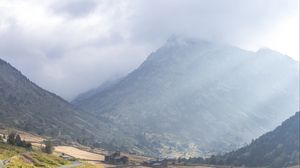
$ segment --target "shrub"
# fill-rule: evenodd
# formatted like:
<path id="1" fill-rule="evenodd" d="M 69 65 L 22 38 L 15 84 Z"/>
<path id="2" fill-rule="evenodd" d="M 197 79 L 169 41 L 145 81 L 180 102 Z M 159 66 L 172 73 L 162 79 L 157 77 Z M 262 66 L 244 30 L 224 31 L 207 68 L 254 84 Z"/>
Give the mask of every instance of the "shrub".
<path id="1" fill-rule="evenodd" d="M 18 135 L 14 132 L 12 132 L 8 135 L 7 139 L 7 143 L 13 145 L 17 144 L 16 143 L 16 135 Z"/>
<path id="2" fill-rule="evenodd" d="M 52 154 L 54 149 L 53 145 L 51 141 L 47 140 L 48 141 L 44 141 L 45 146 L 43 150 L 43 152 L 50 154 Z"/>

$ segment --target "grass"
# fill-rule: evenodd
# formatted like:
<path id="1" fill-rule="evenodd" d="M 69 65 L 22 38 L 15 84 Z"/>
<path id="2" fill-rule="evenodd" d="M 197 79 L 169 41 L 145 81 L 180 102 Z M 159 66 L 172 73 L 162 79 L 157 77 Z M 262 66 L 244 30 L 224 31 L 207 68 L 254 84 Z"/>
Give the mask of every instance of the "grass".
<path id="1" fill-rule="evenodd" d="M 63 159 L 57 156 L 51 154 L 47 154 L 40 152 L 31 152 L 29 153 L 23 154 L 23 158 L 24 157 L 29 160 L 33 163 L 35 167 L 57 167 L 62 165 L 66 165 L 70 163 L 70 162 Z"/>
<path id="2" fill-rule="evenodd" d="M 24 148 L 13 146 L 8 144 L 0 143 L 0 160 L 9 160 L 9 163 L 5 165 L 5 168 L 41 168 L 39 167 L 48 168 L 52 168 L 70 164 L 70 161 L 67 161 L 54 154 L 48 154 L 44 153 L 39 150 L 35 149 L 31 151 L 27 150 Z"/>
<path id="3" fill-rule="evenodd" d="M 15 156 L 10 159 L 10 163 L 7 165 L 5 165 L 5 168 L 34 168 L 34 165 L 31 163 L 26 161 L 25 158 L 24 158 L 20 156 Z"/>
<path id="4" fill-rule="evenodd" d="M 26 152 L 26 149 L 24 148 L 14 146 L 2 143 L 0 143 L 0 160 L 4 160 L 12 157 L 19 154 Z"/>
<path id="5" fill-rule="evenodd" d="M 10 163 L 6 165 L 6 167 L 13 168 L 17 168 L 21 167 L 28 168 L 37 168 L 41 167 L 46 168 L 51 168 L 58 167 L 60 166 L 69 164 L 70 162 L 63 159 L 57 156 L 34 151 L 35 152 L 28 152 L 15 156 L 10 159 Z"/>
<path id="6" fill-rule="evenodd" d="M 76 167 L 77 168 L 96 168 L 96 166 L 88 163 L 84 163 L 80 166 Z"/>
<path id="7" fill-rule="evenodd" d="M 85 162 L 81 162 L 84 163 L 80 166 L 76 167 L 77 168 L 104 168 L 104 166 L 100 165 L 96 165 Z"/>

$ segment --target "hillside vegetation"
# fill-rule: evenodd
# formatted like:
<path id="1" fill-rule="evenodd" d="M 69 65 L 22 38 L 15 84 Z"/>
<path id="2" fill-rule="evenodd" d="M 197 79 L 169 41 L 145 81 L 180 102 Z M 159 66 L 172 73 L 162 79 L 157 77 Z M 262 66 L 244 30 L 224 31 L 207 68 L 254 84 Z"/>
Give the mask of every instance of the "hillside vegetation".
<path id="1" fill-rule="evenodd" d="M 58 96 L 41 88 L 32 82 L 19 71 L 8 63 L 0 59 L 0 125 L 7 127 L 14 128 L 36 133 L 40 135 L 46 135 L 68 141 L 76 141 L 88 145 L 92 145 L 104 137 L 103 133 L 108 132 L 107 126 L 103 124 L 99 120 L 95 120 L 92 114 L 87 113 L 83 113 L 78 110 L 69 103 Z"/>
<path id="2" fill-rule="evenodd" d="M 300 155 L 299 154 L 299 132 L 300 130 L 299 123 L 300 117 L 298 111 L 296 114 L 285 121 L 279 126 L 274 130 L 263 135 L 253 141 L 248 145 L 235 151 L 228 153 L 224 155 L 216 156 L 212 156 L 210 159 L 194 158 L 188 160 L 189 163 L 204 163 L 224 165 L 246 166 L 249 167 L 264 167 L 279 168 L 292 166 L 300 164 L 299 159 Z"/>
<path id="3" fill-rule="evenodd" d="M 63 159 L 58 156 L 50 154 L 46 154 L 42 152 L 37 149 L 29 150 L 24 149 L 24 148 L 11 145 L 3 143 L 0 143 L 0 160 L 4 163 L 5 167 L 10 168 L 16 168 L 23 167 L 21 168 L 47 167 L 51 168 L 58 167 L 64 165 L 70 164 L 70 162 Z"/>

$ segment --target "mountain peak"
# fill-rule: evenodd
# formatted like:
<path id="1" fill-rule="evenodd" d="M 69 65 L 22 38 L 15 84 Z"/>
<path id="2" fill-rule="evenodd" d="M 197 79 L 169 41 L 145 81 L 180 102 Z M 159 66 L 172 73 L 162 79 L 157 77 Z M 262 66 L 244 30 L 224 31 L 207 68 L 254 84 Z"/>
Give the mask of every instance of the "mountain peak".
<path id="1" fill-rule="evenodd" d="M 262 56 L 258 58 L 255 53 L 232 47 L 200 40 L 196 40 L 175 36 L 171 36 L 165 45 L 150 55 L 142 65 L 112 87 L 77 102 L 78 107 L 91 112 L 100 119 L 105 121 L 122 130 L 127 138 L 127 148 L 133 149 L 136 144 L 146 153 L 151 154 L 174 157 L 182 155 L 188 156 L 207 155 L 202 151 L 217 152 L 226 151 L 246 142 L 279 124 L 289 113 L 281 113 L 285 110 L 291 112 L 297 111 L 299 102 L 298 91 L 298 71 L 292 68 L 278 69 L 278 67 L 289 66 L 296 66 L 296 62 L 288 61 L 283 61 L 271 55 Z M 242 125 L 237 130 L 236 125 L 242 121 Z M 114 138 L 124 141 L 122 135 Z M 149 144 L 146 147 L 140 144 Z M 171 148 L 174 153 L 169 153 Z M 286 74 L 290 74 L 288 78 Z"/>
<path id="2" fill-rule="evenodd" d="M 177 35 L 172 35 L 167 39 L 166 44 L 167 46 L 182 45 L 186 45 L 190 42 L 185 38 L 181 37 Z"/>
<path id="3" fill-rule="evenodd" d="M 185 37 L 178 35 L 172 35 L 167 39 L 166 44 L 168 46 L 187 46 L 193 44 L 213 44 L 212 42 L 202 39 L 197 38 Z"/>
<path id="4" fill-rule="evenodd" d="M 256 53 L 259 54 L 264 55 L 269 54 L 267 55 L 271 54 L 284 55 L 282 53 L 275 51 L 269 48 L 264 47 L 259 49 L 258 49 Z"/>

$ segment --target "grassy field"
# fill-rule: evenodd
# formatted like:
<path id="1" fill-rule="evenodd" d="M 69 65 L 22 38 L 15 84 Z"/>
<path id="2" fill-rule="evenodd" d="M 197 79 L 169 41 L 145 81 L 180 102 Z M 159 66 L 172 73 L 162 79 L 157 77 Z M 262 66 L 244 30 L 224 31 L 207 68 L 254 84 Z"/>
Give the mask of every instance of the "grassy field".
<path id="1" fill-rule="evenodd" d="M 9 163 L 5 166 L 8 167 L 13 167 L 11 168 L 18 167 L 26 167 L 30 168 L 41 167 L 47 167 L 52 168 L 70 164 L 70 162 L 62 159 L 61 158 L 54 155 L 50 155 L 38 152 L 29 152 L 19 155 L 17 155 L 11 158 Z"/>
<path id="2" fill-rule="evenodd" d="M 58 167 L 64 165 L 70 164 L 70 162 L 63 159 L 56 155 L 52 154 L 47 154 L 40 151 L 36 149 L 32 150 L 26 150 L 25 148 L 13 146 L 8 144 L 0 143 L 0 160 L 5 160 L 6 164 L 5 163 L 5 167 L 13 168 L 16 167 L 28 168 L 41 167 L 50 167 L 48 168 L 54 167 Z"/>
<path id="3" fill-rule="evenodd" d="M 26 152 L 27 151 L 23 148 L 13 146 L 2 143 L 0 143 L 0 160 L 5 160 L 19 154 Z"/>

